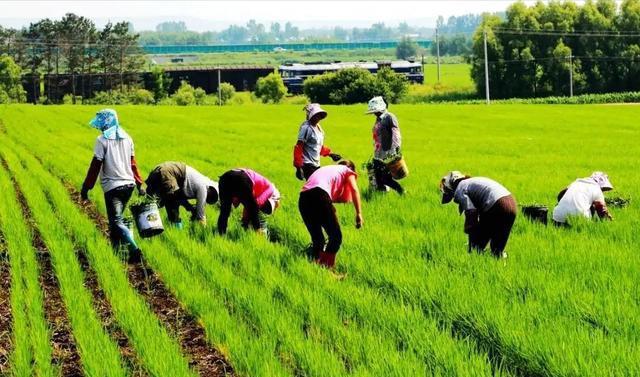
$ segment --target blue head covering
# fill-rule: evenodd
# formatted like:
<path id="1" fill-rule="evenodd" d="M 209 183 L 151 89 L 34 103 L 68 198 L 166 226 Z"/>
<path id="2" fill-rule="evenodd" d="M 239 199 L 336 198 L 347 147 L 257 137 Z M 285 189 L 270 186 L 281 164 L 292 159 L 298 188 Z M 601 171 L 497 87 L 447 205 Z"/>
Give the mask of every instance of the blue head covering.
<path id="1" fill-rule="evenodd" d="M 127 138 L 128 136 L 120 126 L 117 114 L 115 110 L 111 109 L 103 109 L 96 113 L 96 116 L 91 120 L 89 124 L 94 128 L 98 129 L 102 132 L 104 137 L 111 140 Z"/>

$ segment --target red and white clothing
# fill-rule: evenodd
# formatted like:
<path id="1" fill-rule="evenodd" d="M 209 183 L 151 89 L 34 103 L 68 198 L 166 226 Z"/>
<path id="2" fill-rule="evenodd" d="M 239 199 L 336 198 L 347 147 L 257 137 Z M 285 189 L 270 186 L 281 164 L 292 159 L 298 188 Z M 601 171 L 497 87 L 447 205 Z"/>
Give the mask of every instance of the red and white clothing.
<path id="1" fill-rule="evenodd" d="M 377 118 L 372 130 L 374 146 L 374 158 L 381 160 L 384 160 L 390 156 L 396 154 L 398 149 L 401 147 L 401 135 L 397 119 L 394 114 L 386 111 Z"/>

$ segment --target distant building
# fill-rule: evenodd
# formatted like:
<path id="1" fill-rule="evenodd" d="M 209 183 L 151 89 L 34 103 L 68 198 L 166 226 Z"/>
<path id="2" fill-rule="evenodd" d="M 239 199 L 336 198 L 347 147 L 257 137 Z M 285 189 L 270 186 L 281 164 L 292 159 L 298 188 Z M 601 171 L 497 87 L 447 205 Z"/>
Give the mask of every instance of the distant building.
<path id="1" fill-rule="evenodd" d="M 309 77 L 348 68 L 359 68 L 367 70 L 374 74 L 382 67 L 389 67 L 394 71 L 405 75 L 411 83 L 424 83 L 424 76 L 422 64 L 418 62 L 406 61 L 382 61 L 380 62 L 337 62 L 329 63 L 291 64 L 281 65 L 278 70 L 283 78 L 284 85 L 287 86 L 289 93 L 298 94 L 303 93 L 303 83 Z"/>

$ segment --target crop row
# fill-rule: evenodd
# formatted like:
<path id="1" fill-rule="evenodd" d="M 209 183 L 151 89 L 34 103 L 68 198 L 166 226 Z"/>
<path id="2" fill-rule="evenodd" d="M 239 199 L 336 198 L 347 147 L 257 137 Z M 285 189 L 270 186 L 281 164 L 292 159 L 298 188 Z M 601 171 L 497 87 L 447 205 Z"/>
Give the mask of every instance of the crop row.
<path id="1" fill-rule="evenodd" d="M 357 366 L 371 365 L 372 371 L 385 370 L 361 353 L 369 343 L 390 349 L 391 367 L 414 366 L 415 357 L 433 371 L 451 371 L 451 365 L 430 353 L 429 342 L 445 342 L 453 333 L 454 345 L 438 347 L 464 356 L 471 348 L 470 359 L 481 360 L 471 371 L 503 370 L 530 375 L 599 375 L 604 369 L 615 376 L 639 374 L 637 342 L 640 311 L 635 280 L 637 267 L 627 262 L 635 257 L 634 219 L 625 212 L 615 213 L 619 221 L 611 224 L 584 224 L 570 232 L 546 228 L 518 221 L 510 245 L 511 257 L 505 265 L 485 258 L 464 255 L 461 237 L 451 234 L 460 225 L 453 214 L 428 204 L 418 213 L 400 198 L 374 196 L 365 206 L 366 232 L 349 232 L 339 259 L 340 270 L 348 274 L 345 280 L 336 282 L 325 272 L 306 262 L 301 253 L 308 241 L 293 204 L 286 206 L 271 221 L 280 244 L 273 245 L 233 229 L 227 241 L 213 235 L 211 231 L 168 232 L 163 239 L 143 244 L 148 260 L 178 296 L 206 325 L 208 336 L 229 353 L 240 370 L 262 374 L 276 370 L 284 374 L 300 372 L 318 373 L 314 366 L 317 354 L 343 363 L 326 362 L 336 371 L 358 371 Z M 84 161 L 77 161 L 77 155 L 88 155 L 88 147 L 81 134 L 67 138 L 44 132 L 31 137 L 34 146 L 50 142 L 45 151 L 30 146 L 31 153 L 47 158 L 46 167 L 57 176 L 78 182 L 85 171 Z M 146 150 L 145 161 L 161 161 L 173 147 L 170 133 L 163 137 L 154 134 L 153 141 L 164 148 Z M 204 150 L 178 152 L 178 158 L 210 165 Z M 275 342 L 272 334 L 287 329 L 285 322 L 296 325 L 282 335 L 284 345 Z M 342 224 L 352 223 L 350 212 L 339 210 Z M 16 140 L 27 135 L 13 126 L 8 131 Z M 418 202 L 434 192 L 416 194 Z M 215 164 L 225 164 L 229 158 L 223 155 Z M 213 311 L 221 317 L 206 319 Z M 492 364 L 482 360 L 486 352 Z M 362 345 L 348 349 L 356 340 Z M 286 199 L 295 204 L 293 194 Z M 191 135 L 204 130 L 191 129 Z M 398 355 L 407 358 L 396 363 Z"/>

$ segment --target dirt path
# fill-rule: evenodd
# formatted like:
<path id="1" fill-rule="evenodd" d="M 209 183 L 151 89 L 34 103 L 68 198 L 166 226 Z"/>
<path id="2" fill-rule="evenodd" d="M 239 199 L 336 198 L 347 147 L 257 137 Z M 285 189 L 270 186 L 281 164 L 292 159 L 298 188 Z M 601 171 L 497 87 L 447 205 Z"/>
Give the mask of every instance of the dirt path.
<path id="1" fill-rule="evenodd" d="M 202 376 L 225 376 L 234 375 L 233 370 L 220 352 L 207 343 L 205 331 L 196 318 L 189 314 L 162 281 L 160 277 L 143 260 L 140 264 L 128 265 L 128 276 L 131 283 L 138 293 L 143 296 L 158 319 L 165 325 L 169 332 L 179 340 L 183 351 L 189 359 L 190 365 Z M 99 212 L 93 203 L 82 201 L 79 193 L 72 185 L 65 183 L 66 188 L 75 204 L 87 214 L 106 237 L 108 233 L 108 222 Z"/>
<path id="2" fill-rule="evenodd" d="M 45 317 L 51 329 L 52 364 L 60 368 L 62 376 L 83 376 L 81 361 L 71 329 L 65 305 L 61 295 L 59 285 L 51 261 L 51 256 L 38 230 L 25 198 L 13 176 L 11 178 L 23 215 L 33 235 L 32 245 L 35 249 L 40 273 L 39 279 L 43 294 L 43 298 Z M 6 161 L 2 160 L 3 166 L 9 171 Z"/>
<path id="3" fill-rule="evenodd" d="M 94 307 L 104 327 L 108 332 L 110 337 L 117 343 L 126 366 L 134 377 L 143 376 L 147 376 L 148 374 L 141 364 L 137 356 L 126 335 L 119 325 L 114 316 L 111 306 L 106 297 L 104 291 L 100 288 L 95 271 L 91 267 L 83 251 L 76 251 L 82 269 L 85 275 L 85 286 L 92 292 Z"/>
<path id="4" fill-rule="evenodd" d="M 10 297 L 11 287 L 10 262 L 1 232 L 0 235 L 0 375 L 9 375 L 9 359 L 12 341 L 12 332 L 11 324 L 12 318 Z"/>

